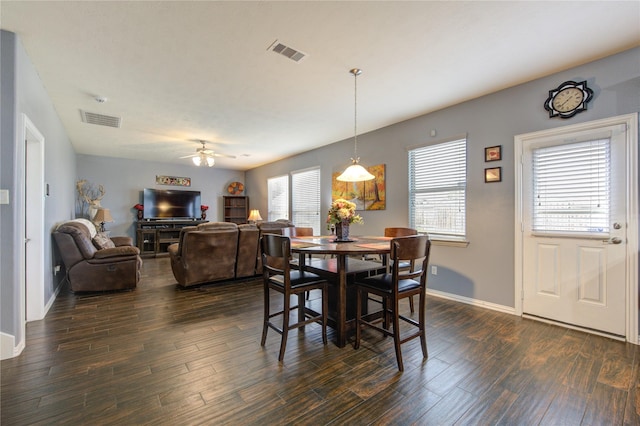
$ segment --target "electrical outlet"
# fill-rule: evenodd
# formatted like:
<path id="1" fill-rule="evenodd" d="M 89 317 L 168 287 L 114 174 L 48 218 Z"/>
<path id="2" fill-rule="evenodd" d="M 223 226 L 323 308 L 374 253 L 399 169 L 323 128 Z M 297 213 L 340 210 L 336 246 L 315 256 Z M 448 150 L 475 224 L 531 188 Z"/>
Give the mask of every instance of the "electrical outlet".
<path id="1" fill-rule="evenodd" d="M 437 275 L 437 267 L 436 265 L 432 265 L 431 268 L 431 274 L 433 275 Z"/>

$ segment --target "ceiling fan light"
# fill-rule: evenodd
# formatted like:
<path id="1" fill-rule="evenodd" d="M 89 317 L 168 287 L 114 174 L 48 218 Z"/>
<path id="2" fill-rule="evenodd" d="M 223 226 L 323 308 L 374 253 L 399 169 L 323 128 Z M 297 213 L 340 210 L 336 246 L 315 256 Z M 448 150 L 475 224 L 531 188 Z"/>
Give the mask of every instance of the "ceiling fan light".
<path id="1" fill-rule="evenodd" d="M 375 178 L 375 176 L 367 171 L 365 168 L 354 161 L 354 162 L 351 166 L 347 167 L 343 173 L 336 178 L 338 181 L 349 182 L 357 182 L 370 180 Z"/>
<path id="2" fill-rule="evenodd" d="M 215 160 L 213 156 L 208 156 L 207 155 L 206 160 L 208 167 L 213 167 L 215 163 Z"/>
<path id="3" fill-rule="evenodd" d="M 197 166 L 200 166 L 201 162 L 201 160 L 200 156 L 196 156 L 192 158 L 193 163 Z"/>

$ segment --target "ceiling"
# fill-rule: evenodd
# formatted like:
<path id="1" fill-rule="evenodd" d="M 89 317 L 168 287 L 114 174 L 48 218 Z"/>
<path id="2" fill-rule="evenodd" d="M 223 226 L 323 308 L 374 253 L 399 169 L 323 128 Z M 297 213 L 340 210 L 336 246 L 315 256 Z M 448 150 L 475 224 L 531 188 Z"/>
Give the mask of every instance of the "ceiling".
<path id="1" fill-rule="evenodd" d="M 208 140 L 207 148 L 236 158 L 216 158 L 216 167 L 244 170 L 354 136 L 354 78 L 348 71 L 356 66 L 364 71 L 358 79 L 358 134 L 363 133 L 554 73 L 640 45 L 640 1 L 541 2 L 474 2 L 310 1 L 291 2 L 193 1 L 0 1 L 0 27 L 18 34 L 46 89 L 77 153 L 82 154 L 186 164 L 190 159 L 178 159 L 201 147 L 194 139 Z M 80 111 L 121 118 L 120 128 L 83 123 Z M 275 40 L 307 54 L 299 63 L 268 49 Z"/>

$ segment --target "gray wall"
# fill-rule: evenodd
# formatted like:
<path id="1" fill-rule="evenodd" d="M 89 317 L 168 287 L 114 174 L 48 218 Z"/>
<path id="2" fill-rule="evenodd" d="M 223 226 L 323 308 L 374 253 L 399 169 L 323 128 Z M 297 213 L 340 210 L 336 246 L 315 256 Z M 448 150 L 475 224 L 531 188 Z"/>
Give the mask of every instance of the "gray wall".
<path id="1" fill-rule="evenodd" d="M 355 226 L 351 233 L 363 235 L 381 234 L 386 226 L 408 226 L 407 147 L 440 141 L 466 133 L 468 139 L 467 233 L 470 244 L 464 248 L 437 245 L 432 250 L 431 265 L 438 265 L 438 275 L 429 277 L 429 288 L 487 303 L 514 308 L 514 154 L 513 143 L 515 135 L 640 111 L 640 49 L 636 48 L 616 55 L 451 107 L 383 128 L 358 137 L 358 154 L 365 165 L 386 164 L 386 211 L 361 211 L 365 224 Z M 322 211 L 328 210 L 330 204 L 331 173 L 345 168 L 353 151 L 353 138 L 246 172 L 246 183 L 253 207 L 266 212 L 266 179 L 296 170 L 318 165 L 321 167 Z M 542 106 L 550 91 L 566 80 L 586 81 L 595 93 L 588 110 L 568 120 L 550 119 Z M 484 167 L 502 166 L 503 180 L 499 183 L 484 184 Z M 484 147 L 503 145 L 503 161 L 484 163 Z M 360 90 L 367 91 L 364 79 Z M 429 136 L 432 129 L 437 131 L 435 137 Z"/>
<path id="2" fill-rule="evenodd" d="M 0 31 L 1 51 L 1 114 L 2 120 L 0 169 L 0 188 L 10 190 L 10 204 L 0 206 L 0 265 L 2 272 L 0 279 L 1 296 L 0 303 L 0 331 L 14 336 L 17 342 L 22 341 L 19 292 L 19 281 L 20 273 L 17 263 L 19 259 L 17 255 L 23 246 L 17 231 L 20 221 L 18 215 L 20 204 L 24 202 L 21 196 L 24 185 L 19 179 L 23 162 L 21 151 L 22 113 L 26 114 L 45 139 L 44 146 L 45 163 L 44 180 L 50 184 L 51 195 L 45 199 L 45 221 L 44 256 L 45 260 L 44 303 L 50 301 L 61 280 L 61 276 L 54 277 L 51 271 L 53 260 L 51 232 L 57 222 L 73 217 L 75 171 L 76 167 L 75 153 L 37 72 L 30 61 L 19 39 L 12 32 Z"/>
<path id="3" fill-rule="evenodd" d="M 202 196 L 201 203 L 209 206 L 207 213 L 207 221 L 222 221 L 223 216 L 222 201 L 222 195 L 226 195 L 226 189 L 229 184 L 235 181 L 244 182 L 244 172 L 213 167 L 195 167 L 189 160 L 185 160 L 184 165 L 170 164 L 137 160 L 131 160 L 83 155 L 77 155 L 77 173 L 78 179 L 85 179 L 95 185 L 104 185 L 105 195 L 101 202 L 102 207 L 109 208 L 115 222 L 105 224 L 105 228 L 111 231 L 111 235 L 128 235 L 135 238 L 135 230 L 136 212 L 132 207 L 138 203 L 142 203 L 142 189 L 147 188 L 200 191 Z M 186 187 L 155 185 L 156 175 L 187 177 L 191 178 L 191 187 Z"/>

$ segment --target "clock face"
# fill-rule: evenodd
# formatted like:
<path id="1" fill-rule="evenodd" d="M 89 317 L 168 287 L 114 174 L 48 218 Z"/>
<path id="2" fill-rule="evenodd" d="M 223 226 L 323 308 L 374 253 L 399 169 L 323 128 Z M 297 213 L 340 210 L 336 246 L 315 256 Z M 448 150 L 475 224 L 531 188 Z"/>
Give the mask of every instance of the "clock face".
<path id="1" fill-rule="evenodd" d="M 571 111 L 575 109 L 582 104 L 584 98 L 584 94 L 582 90 L 575 87 L 570 87 L 565 89 L 564 89 L 557 93 L 552 102 L 552 105 L 555 110 L 559 112 L 564 113 Z"/>
<path id="2" fill-rule="evenodd" d="M 545 109 L 549 112 L 550 117 L 570 118 L 576 114 L 587 109 L 587 103 L 592 99 L 593 91 L 587 87 L 586 81 L 578 83 L 571 81 L 566 81 L 557 88 L 549 91 L 549 95 L 544 105 Z"/>

